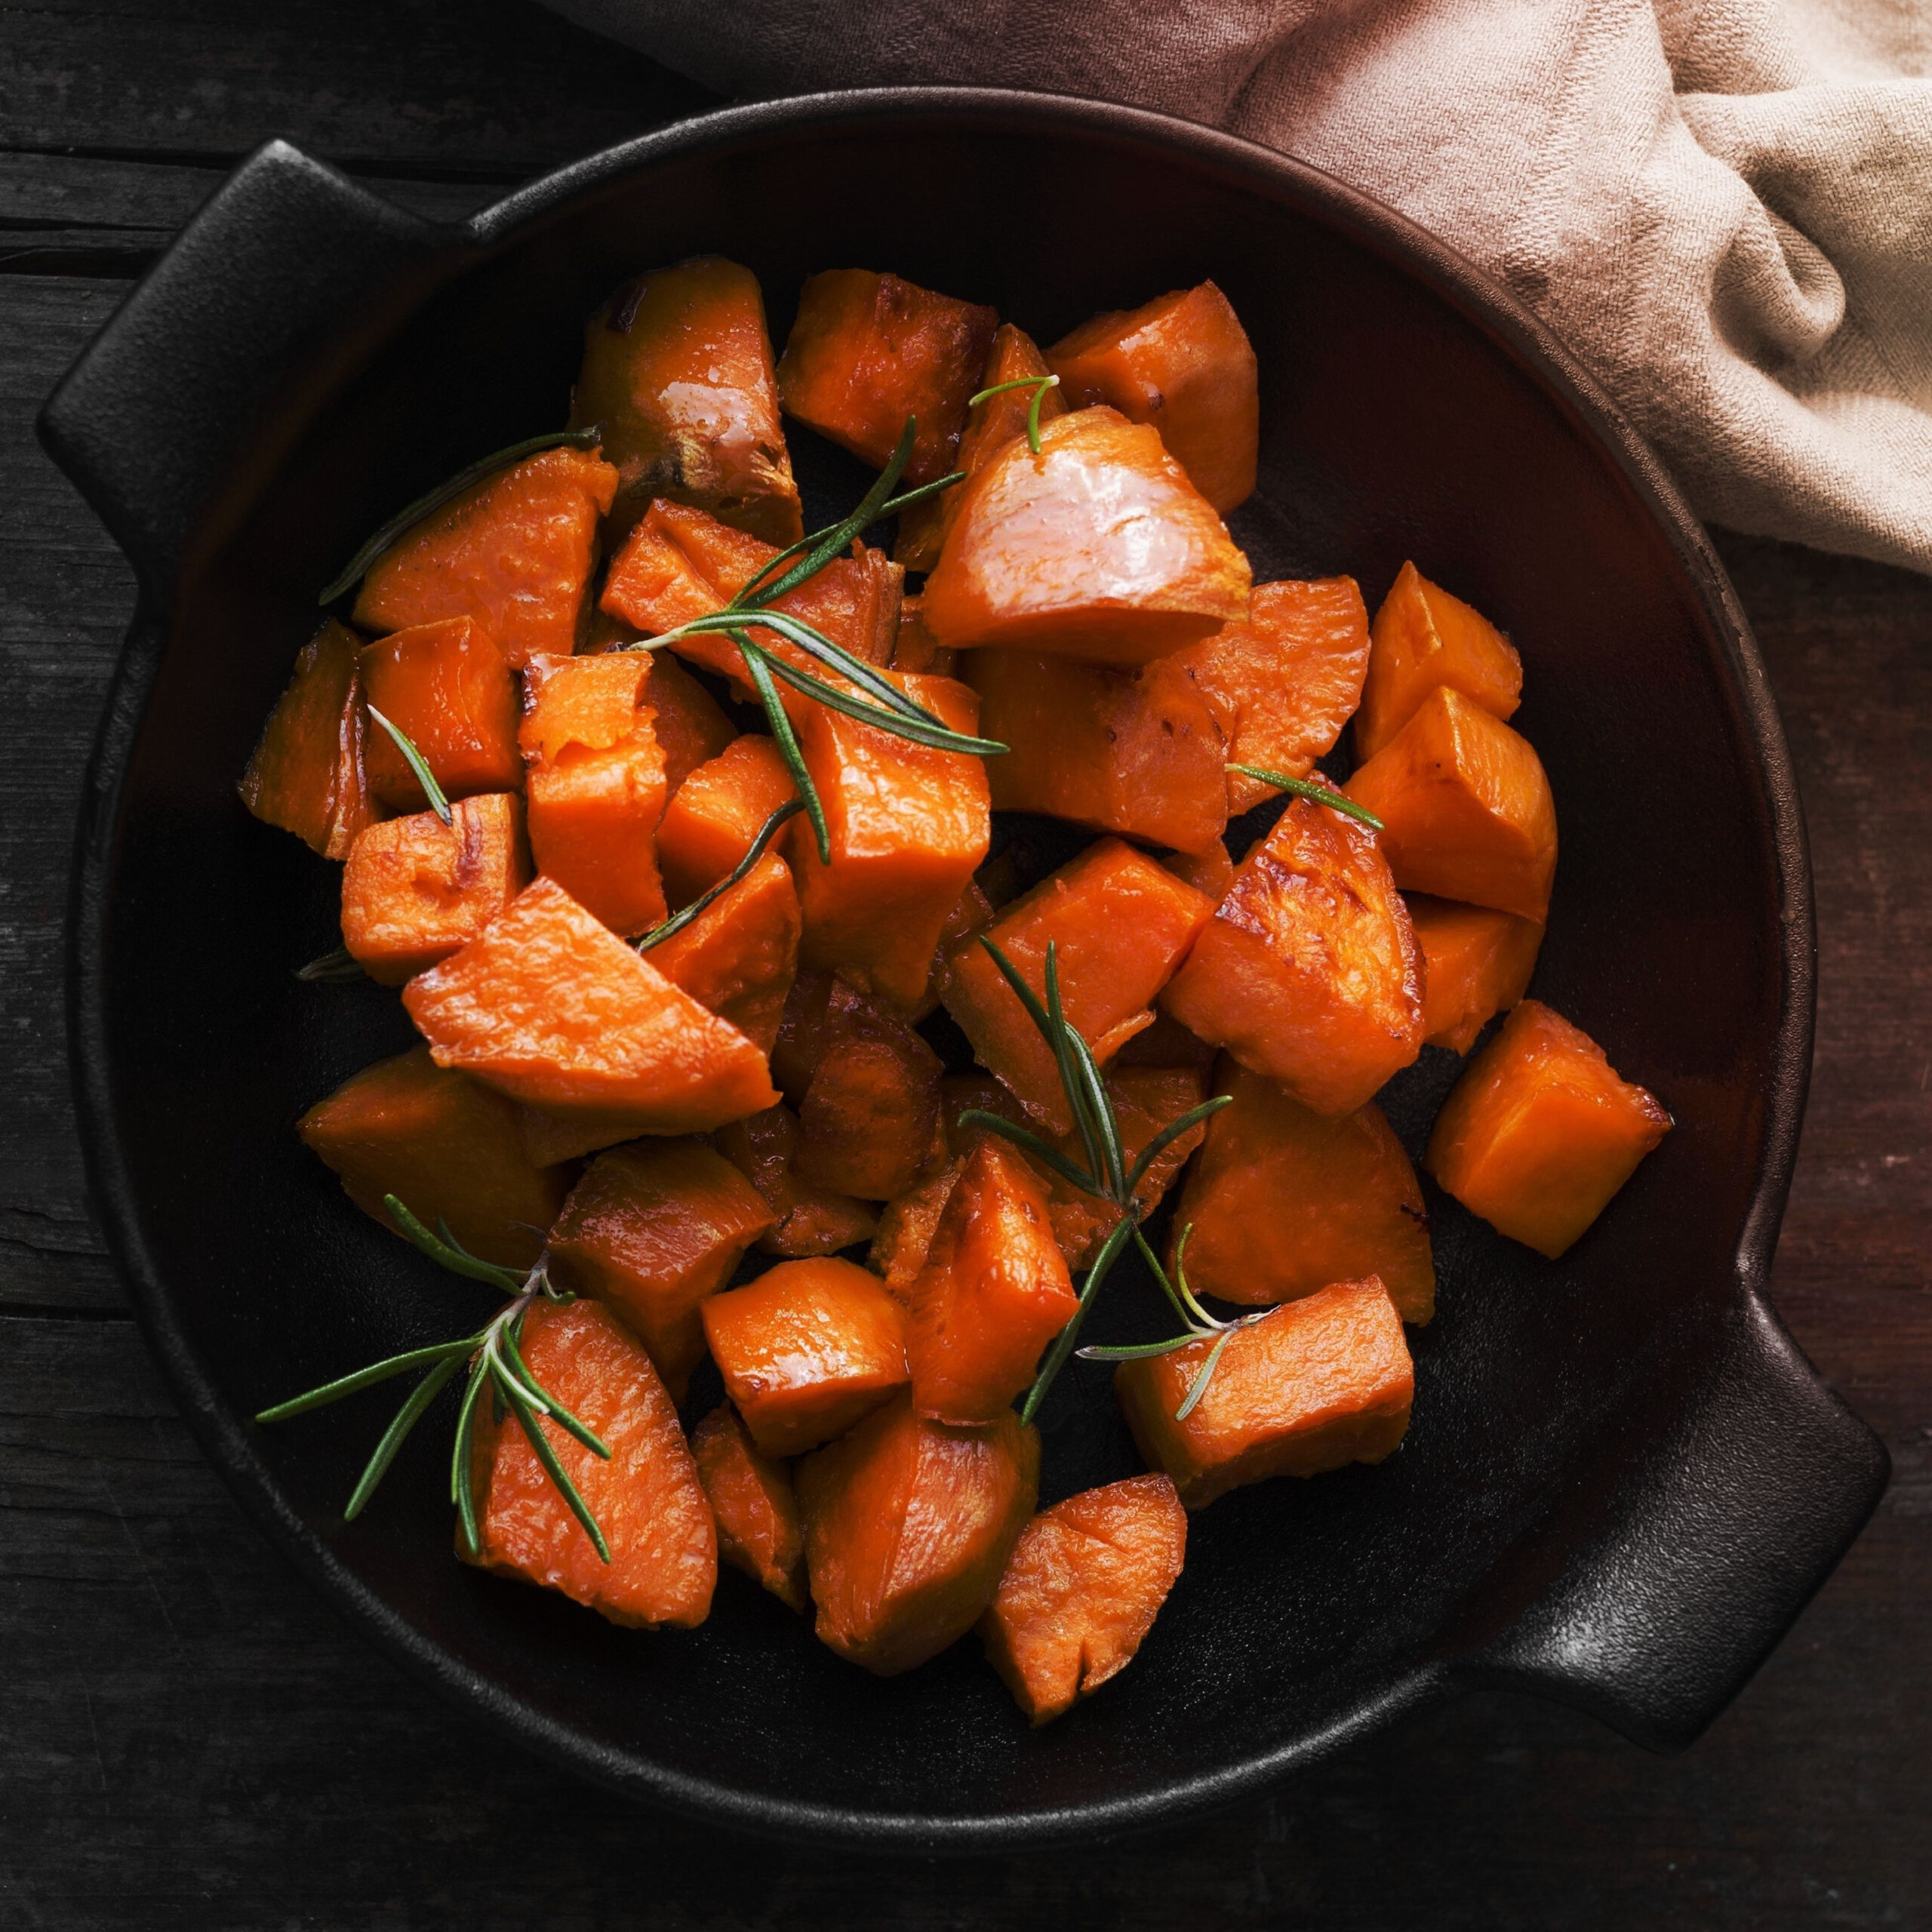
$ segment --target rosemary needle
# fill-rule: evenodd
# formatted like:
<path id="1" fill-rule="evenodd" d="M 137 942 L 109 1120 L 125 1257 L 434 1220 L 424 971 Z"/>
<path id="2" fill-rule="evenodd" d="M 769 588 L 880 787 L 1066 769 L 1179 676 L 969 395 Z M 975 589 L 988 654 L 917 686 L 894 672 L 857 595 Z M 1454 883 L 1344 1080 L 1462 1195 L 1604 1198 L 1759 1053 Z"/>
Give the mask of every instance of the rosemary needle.
<path id="1" fill-rule="evenodd" d="M 424 757 L 410 737 L 372 703 L 365 703 L 368 715 L 381 727 L 396 746 L 425 794 L 430 807 L 446 826 L 453 823 L 453 808 Z"/>
<path id="2" fill-rule="evenodd" d="M 1024 377 L 992 386 L 969 398 L 969 409 L 1001 393 L 1032 387 L 1034 392 L 1026 419 L 1026 435 L 1030 452 L 1035 456 L 1041 454 L 1040 416 L 1042 402 L 1048 391 L 1059 387 L 1061 378 L 1057 374 L 1041 377 Z"/>
<path id="3" fill-rule="evenodd" d="M 1309 780 L 1249 764 L 1230 761 L 1225 768 L 1253 777 L 1259 781 L 1342 813 L 1362 823 L 1377 832 L 1386 831 L 1385 823 L 1380 817 L 1340 792 Z"/>

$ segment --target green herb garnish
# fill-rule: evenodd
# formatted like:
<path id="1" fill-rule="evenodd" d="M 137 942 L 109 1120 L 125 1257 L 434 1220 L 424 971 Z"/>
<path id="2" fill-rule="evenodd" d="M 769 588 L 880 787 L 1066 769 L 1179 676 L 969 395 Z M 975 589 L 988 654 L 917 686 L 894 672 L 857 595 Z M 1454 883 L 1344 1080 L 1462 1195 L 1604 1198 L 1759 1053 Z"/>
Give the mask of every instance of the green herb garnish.
<path id="1" fill-rule="evenodd" d="M 1261 782 L 1339 811 L 1362 823 L 1379 832 L 1386 830 L 1384 823 L 1376 815 L 1343 794 L 1306 779 L 1297 778 L 1275 771 L 1244 763 L 1229 762 L 1225 769 L 1241 773 Z"/>
<path id="2" fill-rule="evenodd" d="M 378 724 L 395 743 L 426 795 L 430 808 L 446 826 L 453 824 L 453 811 L 449 801 L 423 756 L 411 738 L 373 704 L 365 702 L 368 716 Z"/>
<path id="3" fill-rule="evenodd" d="M 1060 385 L 1060 377 L 1056 374 L 1039 377 L 1030 377 L 1017 378 L 985 389 L 969 398 L 969 409 L 998 395 L 1032 386 L 1034 391 L 1026 420 L 1026 435 L 1030 452 L 1036 457 L 1041 454 L 1040 411 L 1045 393 Z"/>
<path id="4" fill-rule="evenodd" d="M 304 983 L 346 982 L 367 977 L 364 969 L 344 945 L 319 956 L 295 971 L 294 977 Z"/>
<path id="5" fill-rule="evenodd" d="M 714 903 L 747 878 L 784 824 L 804 808 L 801 799 L 792 799 L 779 806 L 766 820 L 742 860 L 730 874 L 703 893 L 700 897 L 632 943 L 640 953 L 656 947 L 688 926 Z"/>

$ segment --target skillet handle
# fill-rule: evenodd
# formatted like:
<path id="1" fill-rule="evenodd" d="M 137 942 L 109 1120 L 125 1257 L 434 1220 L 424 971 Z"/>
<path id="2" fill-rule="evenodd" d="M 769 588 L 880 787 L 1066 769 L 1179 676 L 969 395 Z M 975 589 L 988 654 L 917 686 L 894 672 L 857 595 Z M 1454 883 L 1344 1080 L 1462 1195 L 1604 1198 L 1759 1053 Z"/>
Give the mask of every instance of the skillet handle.
<path id="1" fill-rule="evenodd" d="M 1660 1752 L 1691 1743 L 1737 1695 L 1823 1582 L 1869 1519 L 1890 1478 L 1890 1459 L 1880 1439 L 1831 1392 L 1764 1302 L 1750 1290 L 1727 1315 L 1715 1364 L 1678 1431 L 1660 1437 L 1632 1477 L 1606 1477 L 1603 1494 L 1561 1509 L 1562 1527 L 1534 1531 L 1493 1576 L 1446 1644 L 1452 1672 L 1465 1681 L 1534 1692 L 1586 1710 L 1638 1743 Z"/>
<path id="2" fill-rule="evenodd" d="M 146 593 L 165 604 L 189 537 L 230 472 L 263 405 L 297 369 L 319 334 L 442 237 L 445 231 L 372 195 L 284 142 L 272 140 L 245 162 L 192 218 L 64 377 L 42 410 L 37 427 L 42 441 L 128 555 Z"/>

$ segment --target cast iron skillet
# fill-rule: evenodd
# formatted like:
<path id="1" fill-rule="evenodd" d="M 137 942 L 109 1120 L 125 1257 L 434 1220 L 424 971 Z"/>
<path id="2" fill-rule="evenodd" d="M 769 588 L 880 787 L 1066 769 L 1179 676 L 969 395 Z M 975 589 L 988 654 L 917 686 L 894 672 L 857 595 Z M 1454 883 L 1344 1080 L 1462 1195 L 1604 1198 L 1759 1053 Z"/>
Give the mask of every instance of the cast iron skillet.
<path id="1" fill-rule="evenodd" d="M 422 223 L 278 143 L 241 168 L 130 299 L 47 405 L 42 434 L 135 563 L 141 598 L 102 731 L 80 832 L 70 953 L 77 1081 L 97 1201 L 147 1333 L 208 1454 L 305 1574 L 394 1657 L 504 1733 L 620 1791 L 761 1830 L 924 1850 L 1014 1846 L 1168 1820 L 1255 1791 L 1457 1683 L 1510 1684 L 1569 1700 L 1659 1749 L 1694 1738 L 1760 1662 L 1863 1524 L 1887 1477 L 1882 1447 L 1822 1385 L 1760 1297 L 1790 1172 L 1809 1063 L 1814 937 L 1804 835 L 1781 729 L 1742 614 L 1702 534 L 1651 454 L 1537 325 L 1443 246 L 1337 183 L 1260 148 L 1146 113 L 1063 99 L 936 89 L 826 96 L 721 111 L 567 168 L 459 228 Z M 297 984 L 289 969 L 334 942 L 334 871 L 240 811 L 232 783 L 315 614 L 313 592 L 381 517 L 465 460 L 561 420 L 585 313 L 638 267 L 715 250 L 758 270 L 781 334 L 805 272 L 857 262 L 990 303 L 1047 340 L 1090 312 L 1214 275 L 1247 322 L 1264 371 L 1262 485 L 1235 524 L 1262 577 L 1349 571 L 1374 601 L 1407 555 L 1506 625 L 1527 660 L 1521 726 L 1552 772 L 1564 849 L 1537 989 L 1667 1101 L 1678 1128 L 1593 1231 L 1555 1266 L 1506 1242 L 1434 1194 L 1442 1312 L 1418 1337 L 1415 1426 L 1386 1465 L 1240 1491 L 1194 1519 L 1186 1574 L 1132 1669 L 1069 1719 L 1031 1734 L 970 1641 L 909 1678 L 881 1684 L 839 1662 L 735 1575 L 697 1634 L 644 1637 L 457 1565 L 433 1421 L 352 1531 L 338 1512 L 386 1408 L 373 1397 L 272 1432 L 244 1420 L 265 1403 L 474 1318 L 478 1300 L 353 1211 L 288 1130 L 301 1107 L 408 1034 L 391 994 Z M 1134 1466 L 1101 1375 L 1056 1393 L 1048 1497 Z M 1394 1089 L 1390 1111 L 1414 1150 L 1454 1067 L 1433 1051 Z M 823 511 L 853 500 L 854 472 L 826 467 Z"/>

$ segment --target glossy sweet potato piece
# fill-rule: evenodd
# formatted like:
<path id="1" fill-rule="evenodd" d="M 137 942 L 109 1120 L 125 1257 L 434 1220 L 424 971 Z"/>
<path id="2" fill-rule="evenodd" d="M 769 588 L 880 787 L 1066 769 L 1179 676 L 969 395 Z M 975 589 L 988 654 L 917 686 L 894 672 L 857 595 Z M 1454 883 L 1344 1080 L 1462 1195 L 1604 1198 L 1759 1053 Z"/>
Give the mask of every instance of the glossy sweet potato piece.
<path id="1" fill-rule="evenodd" d="M 703 1132 L 774 1103 L 764 1054 L 734 1026 L 711 1014 L 594 918 L 552 881 L 540 877 L 476 940 L 404 989 L 404 1004 L 442 1066 L 459 1066 L 507 1094 L 549 1113 L 623 1118 L 638 1133 Z"/>
<path id="2" fill-rule="evenodd" d="M 692 771 L 722 752 L 737 734 L 737 728 L 715 700 L 668 650 L 644 654 L 650 671 L 641 700 L 652 709 L 654 728 L 664 761 L 667 798 L 674 796 Z"/>
<path id="3" fill-rule="evenodd" d="M 728 1402 L 709 1413 L 692 1433 L 689 1447 L 716 1523 L 720 1559 L 744 1572 L 792 1609 L 803 1612 L 809 1601 L 805 1577 L 803 1531 L 789 1469 L 758 1451 Z"/>
<path id="4" fill-rule="evenodd" d="M 1407 897 L 1411 921 L 1424 961 L 1424 1043 L 1466 1054 L 1492 1016 L 1513 1008 L 1526 992 L 1543 937 L 1542 924 L 1503 912 L 1417 894 Z"/>
<path id="5" fill-rule="evenodd" d="M 243 803 L 257 818 L 294 833 L 325 858 L 345 859 L 356 836 L 374 817 L 365 772 L 365 732 L 358 660 L 361 639 L 344 625 L 330 619 L 300 652 L 290 683 L 272 712 L 238 786 Z"/>
<path id="6" fill-rule="evenodd" d="M 867 1257 L 869 1266 L 881 1278 L 888 1290 L 903 1305 L 909 1306 L 912 1288 L 924 1266 L 940 1219 L 963 1166 L 963 1158 L 955 1158 L 915 1182 L 913 1186 L 881 1206 Z"/>
<path id="7" fill-rule="evenodd" d="M 1111 408 L 1075 411 L 1044 428 L 1038 458 L 1023 440 L 1009 445 L 966 485 L 942 557 L 925 583 L 921 614 L 935 639 L 947 648 L 989 648 L 1066 655 L 1120 664 L 1139 664 L 1185 647 L 1247 611 L 1251 584 L 1249 566 L 1214 512 L 1149 426 L 1130 423 Z"/>
<path id="8" fill-rule="evenodd" d="M 713 1517 L 672 1402 L 645 1352 L 605 1309 L 587 1300 L 558 1304 L 538 1300 L 523 1318 L 519 1350 L 537 1381 L 598 1435 L 612 1453 L 607 1461 L 546 1420 L 538 1425 L 599 1525 L 611 1555 L 605 1564 L 543 1466 L 514 1416 L 498 1417 L 487 1396 L 476 1409 L 472 1469 L 482 1549 L 469 1559 L 458 1531 L 458 1553 L 490 1571 L 555 1589 L 620 1626 L 693 1628 L 707 1616 L 715 1583 L 718 1550 Z"/>
<path id="9" fill-rule="evenodd" d="M 338 1177 L 350 1199 L 382 1226 L 401 1237 L 383 1201 L 392 1192 L 429 1227 L 444 1220 L 464 1246 L 487 1260 L 513 1267 L 534 1264 L 570 1185 L 568 1168 L 534 1163 L 525 1152 L 512 1104 L 460 1074 L 436 1067 L 426 1048 L 420 1048 L 363 1069 L 303 1115 L 297 1126 L 302 1139 Z"/>
<path id="10" fill-rule="evenodd" d="M 342 881 L 341 924 L 345 946 L 372 980 L 396 986 L 449 956 L 477 936 L 528 884 L 531 872 L 525 849 L 522 801 L 512 793 L 473 795 L 456 801 L 448 827 L 432 811 L 378 822 L 359 834 L 345 864 Z"/>
<path id="11" fill-rule="evenodd" d="M 601 429 L 603 457 L 617 468 L 620 480 L 613 514 L 627 529 L 657 497 L 697 506 L 732 526 L 783 546 L 802 535 L 800 500 L 782 430 L 772 352 L 759 285 L 750 270 L 717 256 L 703 256 L 648 272 L 622 286 L 589 319 L 569 426 Z"/>
<path id="12" fill-rule="evenodd" d="M 1217 1070 L 1217 1091 L 1232 1096 L 1231 1104 L 1211 1116 L 1174 1217 L 1175 1229 L 1191 1227 L 1185 1254 L 1186 1272 L 1194 1290 L 1237 1303 L 1257 1306 L 1297 1299 L 1340 1280 L 1378 1275 L 1405 1322 L 1426 1324 L 1435 1309 L 1435 1272 L 1423 1198 L 1407 1157 L 1380 1109 L 1371 1103 L 1348 1115 L 1317 1114 L 1269 1080 L 1224 1057 Z"/>
<path id="13" fill-rule="evenodd" d="M 868 1417 L 847 1436 L 810 1456 L 795 1472 L 818 1637 L 837 1654 L 881 1675 L 897 1675 L 928 1660 L 969 1630 L 990 1601 L 1038 1497 L 1039 1437 L 1010 1411 L 987 1426 L 962 1429 L 918 1417 L 908 1392 Z"/>
<path id="14" fill-rule="evenodd" d="M 1394 1451 L 1407 1429 L 1413 1392 L 1413 1371 L 1399 1314 L 1379 1279 L 1335 1283 L 1281 1306 L 1235 1334 L 1223 1350 L 1207 1391 L 1183 1421 L 1174 1420 L 1214 1343 L 1206 1340 L 1166 1355 L 1121 1364 L 1115 1374 L 1115 1391 L 1144 1460 L 1173 1477 L 1183 1506 L 1197 1509 L 1238 1485 L 1278 1475 L 1309 1476 L 1354 1462 L 1377 1463 Z"/>
<path id="15" fill-rule="evenodd" d="M 1522 675 L 1519 657 L 1503 635 L 1471 607 L 1422 577 L 1412 562 L 1405 562 L 1375 617 L 1372 652 L 1355 727 L 1357 757 L 1365 762 L 1389 743 L 1436 688 L 1448 686 L 1501 721 L 1511 718 L 1520 703 Z"/>
<path id="16" fill-rule="evenodd" d="M 925 991 L 940 937 L 990 845 L 990 811 L 985 761 L 976 756 L 924 747 L 822 706 L 810 703 L 795 718 L 804 761 L 823 804 L 830 836 L 831 864 L 821 862 L 811 825 L 801 814 L 785 832 L 806 921 L 801 957 L 807 966 L 835 971 L 907 1012 L 918 1006 Z M 977 726 L 978 700 L 968 688 L 948 678 L 887 672 L 900 689 L 953 730 L 971 734 Z"/>
<path id="17" fill-rule="evenodd" d="M 704 1354 L 699 1306 L 724 1286 L 750 1244 L 774 1223 L 770 1208 L 736 1168 L 700 1140 L 681 1139 L 640 1141 L 599 1154 L 573 1189 L 550 1233 L 549 1252 L 554 1278 L 562 1285 L 608 1303 L 641 1340 L 675 1400 L 682 1401 L 690 1374 Z"/>
<path id="18" fill-rule="evenodd" d="M 1546 918 L 1558 847 L 1555 813 L 1547 777 L 1534 749 L 1518 734 L 1449 687 L 1437 687 L 1384 749 L 1358 769 L 1344 788 L 1349 795 L 1383 820 L 1383 848 L 1398 886 L 1508 912 L 1540 923 Z"/>
<path id="19" fill-rule="evenodd" d="M 593 565 L 598 518 L 610 511 L 618 483 L 617 471 L 592 453 L 566 447 L 544 451 L 496 472 L 434 511 L 396 540 L 366 572 L 353 610 L 356 624 L 376 632 L 397 631 L 457 617 L 470 617 L 494 640 L 513 669 L 537 653 L 569 654 L 575 648 Z"/>
<path id="20" fill-rule="evenodd" d="M 872 1238 L 878 1220 L 871 1206 L 850 1195 L 816 1186 L 803 1179 L 796 1168 L 801 1133 L 797 1115 L 783 1104 L 718 1130 L 712 1138 L 720 1152 L 750 1180 L 777 1217 L 775 1224 L 759 1237 L 757 1245 L 764 1251 L 788 1259 L 830 1254 Z"/>
<path id="21" fill-rule="evenodd" d="M 1048 350 L 1046 358 L 1075 408 L 1107 404 L 1134 422 L 1152 425 L 1202 495 L 1223 515 L 1247 500 L 1255 488 L 1259 442 L 1258 372 L 1254 352 L 1232 306 L 1217 285 L 1209 280 L 1190 290 L 1170 292 L 1134 310 L 1098 314 Z"/>
<path id="22" fill-rule="evenodd" d="M 942 1064 L 930 1046 L 896 1012 L 839 980 L 829 989 L 818 1060 L 801 1104 L 797 1171 L 808 1183 L 864 1200 L 884 1201 L 909 1186 L 928 1158 L 937 1136 Z"/>
<path id="23" fill-rule="evenodd" d="M 731 1398 L 756 1446 L 768 1456 L 793 1457 L 840 1435 L 906 1386 L 905 1315 L 874 1275 L 855 1264 L 832 1257 L 783 1262 L 753 1282 L 710 1299 L 702 1309 L 706 1335 Z"/>
<path id="24" fill-rule="evenodd" d="M 1360 700 L 1371 651 L 1367 614 L 1355 580 L 1344 577 L 1311 581 L 1284 580 L 1254 586 L 1248 614 L 1181 652 L 1171 662 L 1189 671 L 1223 736 L 1226 759 L 1306 778 L 1318 758 L 1332 749 Z M 1238 815 L 1278 790 L 1244 773 L 1227 771 L 1228 810 Z"/>
<path id="25" fill-rule="evenodd" d="M 728 875 L 743 859 L 771 813 L 795 795 L 795 786 L 774 740 L 764 734 L 747 734 L 734 739 L 723 751 L 690 773 L 668 804 L 658 832 L 658 854 L 667 892 L 672 903 L 682 906 Z"/>
<path id="26" fill-rule="evenodd" d="M 1223 841 L 1217 840 L 1198 854 L 1173 851 L 1162 855 L 1161 863 L 1217 906 L 1233 884 L 1235 864 Z"/>
<path id="27" fill-rule="evenodd" d="M 893 275 L 842 269 L 808 277 L 801 291 L 798 312 L 777 372 L 786 411 L 875 468 L 882 468 L 898 443 L 909 417 L 916 417 L 918 428 L 903 479 L 909 488 L 947 474 L 998 321 L 995 310 L 930 291 Z"/>
<path id="28" fill-rule="evenodd" d="M 958 654 L 937 645 L 921 615 L 922 599 L 915 594 L 903 597 L 891 663 L 894 670 L 955 676 Z"/>
<path id="29" fill-rule="evenodd" d="M 1118 1673 L 1134 1657 L 1183 1567 L 1187 1520 L 1171 1478 L 1156 1473 L 1078 1493 L 1034 1518 L 1024 1531 L 979 1629 L 988 1658 L 1035 1726 L 1051 1721 Z"/>
<path id="30" fill-rule="evenodd" d="M 360 669 L 365 700 L 412 740 L 448 798 L 523 789 L 523 765 L 517 742 L 518 703 L 515 678 L 495 642 L 481 626 L 466 617 L 454 617 L 397 632 L 362 648 Z M 366 729 L 365 761 L 371 792 L 377 804 L 388 813 L 422 811 L 429 801 L 398 746 L 372 719 Z"/>
<path id="31" fill-rule="evenodd" d="M 1173 657 L 1128 670 L 1052 655 L 989 650 L 968 654 L 964 677 L 980 695 L 980 734 L 1010 748 L 987 765 L 993 809 L 1038 812 L 1190 852 L 1217 847 L 1227 819 L 1228 780 L 1221 730 L 1192 674 Z"/>
<path id="32" fill-rule="evenodd" d="M 1526 999 L 1518 1004 L 1493 1039 L 1466 1068 L 1438 1117 L 1423 1164 L 1444 1189 L 1501 1232 L 1555 1260 L 1586 1232 L 1673 1123 L 1648 1091 L 1620 1078 L 1595 1041 L 1540 1001 Z"/>
<path id="33" fill-rule="evenodd" d="M 1162 1008 L 1200 1038 L 1225 1048 L 1245 1066 L 1278 1081 L 1320 1112 L 1352 1113 L 1420 1052 L 1422 1038 L 1420 958 L 1404 906 L 1371 829 L 1332 808 L 1297 798 L 1237 870 L 1234 883 L 1161 996 Z"/>
<path id="34" fill-rule="evenodd" d="M 775 1040 L 783 1008 L 796 974 L 801 918 L 789 867 L 774 854 L 766 852 L 746 876 L 712 903 L 691 924 L 648 950 L 645 955 L 663 976 L 735 1026 L 768 1054 Z"/>
<path id="35" fill-rule="evenodd" d="M 987 932 L 1037 994 L 1044 994 L 1046 949 L 1055 945 L 1064 1012 L 1103 1066 L 1125 1040 L 1152 1022 L 1152 1003 L 1213 914 L 1211 903 L 1161 866 L 1116 838 L 1103 839 L 1008 907 Z M 977 1057 L 1010 1088 L 1034 1118 L 1061 1133 L 1073 1125 L 1052 1053 L 983 946 L 971 946 L 955 958 L 944 1002 L 972 1042 Z"/>

